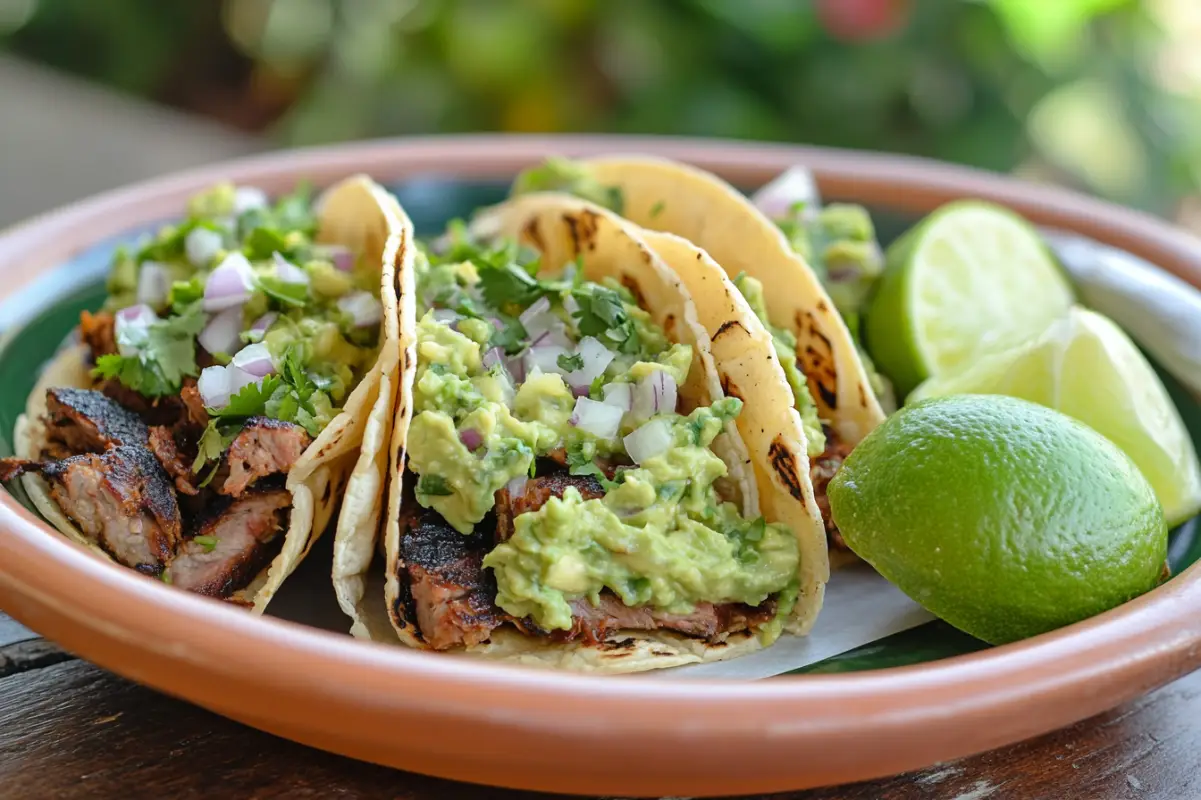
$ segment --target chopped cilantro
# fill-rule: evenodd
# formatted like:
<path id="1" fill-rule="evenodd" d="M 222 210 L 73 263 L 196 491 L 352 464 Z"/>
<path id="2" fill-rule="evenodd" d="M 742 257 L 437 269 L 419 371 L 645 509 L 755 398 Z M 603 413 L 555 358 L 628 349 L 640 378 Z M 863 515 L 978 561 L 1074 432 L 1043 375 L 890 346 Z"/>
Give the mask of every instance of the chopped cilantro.
<path id="1" fill-rule="evenodd" d="M 286 253 L 289 249 L 285 234 L 276 228 L 264 227 L 256 227 L 250 231 L 243 243 L 242 251 L 250 261 L 266 260 L 271 258 L 274 252 Z"/>
<path id="2" fill-rule="evenodd" d="M 617 486 L 621 481 L 610 481 L 598 465 L 594 462 L 595 454 L 595 443 L 590 441 L 568 443 L 566 450 L 566 456 L 570 475 L 585 476 L 590 475 L 596 478 L 606 492 Z M 616 477 L 620 478 L 620 471 Z"/>
<path id="3" fill-rule="evenodd" d="M 453 494 L 453 490 L 449 487 L 444 478 L 438 475 L 422 475 L 418 483 L 417 492 L 429 496 L 448 496 Z"/>
<path id="4" fill-rule="evenodd" d="M 210 535 L 202 535 L 193 537 L 193 541 L 199 544 L 205 548 L 206 552 L 213 552 L 218 544 L 218 540 L 217 537 Z"/>
<path id="5" fill-rule="evenodd" d="M 665 208 L 665 201 L 660 200 L 654 203 L 649 211 L 649 217 L 653 219 L 659 216 Z"/>
<path id="6" fill-rule="evenodd" d="M 503 326 L 495 331 L 490 341 L 490 346 L 502 348 L 507 355 L 515 355 L 524 349 L 528 334 L 518 319 L 501 314 L 499 317 Z"/>
<path id="7" fill-rule="evenodd" d="M 584 360 L 582 355 L 578 353 L 572 354 L 564 354 L 557 357 L 557 365 L 562 369 L 570 372 L 580 370 L 584 367 Z"/>
<path id="8" fill-rule="evenodd" d="M 243 418 L 266 415 L 267 403 L 283 381 L 278 375 L 271 375 L 264 378 L 259 382 L 249 384 L 241 388 L 237 394 L 231 396 L 229 403 L 225 407 L 218 410 L 210 410 L 210 415 L 220 418 Z"/>
<path id="9" fill-rule="evenodd" d="M 147 397 L 158 397 L 177 393 L 180 389 L 183 377 L 198 375 L 198 369 L 195 359 L 195 337 L 204 327 L 207 319 L 196 302 L 181 314 L 161 319 L 149 325 L 138 336 L 138 341 L 125 343 L 139 348 L 135 355 L 126 356 L 111 354 L 98 357 L 93 373 L 95 377 L 118 380 L 121 384 Z"/>
<path id="10" fill-rule="evenodd" d="M 479 281 L 484 298 L 490 305 L 499 310 L 512 311 L 526 308 L 546 293 L 539 281 L 517 264 L 511 263 L 499 268 L 489 268 L 480 270 Z"/>
<path id="11" fill-rule="evenodd" d="M 625 310 L 621 295 L 612 289 L 594 284 L 573 289 L 571 293 L 580 307 L 575 316 L 580 336 L 594 336 L 607 346 L 626 354 L 638 353 L 641 342 L 634 322 Z"/>
<path id="12" fill-rule="evenodd" d="M 176 314 L 181 313 L 194 303 L 203 298 L 205 283 L 203 276 L 196 275 L 187 281 L 175 281 L 170 289 L 169 303 Z"/>
<path id="13" fill-rule="evenodd" d="M 257 284 L 261 291 L 282 306 L 287 307 L 304 307 L 309 299 L 309 286 L 303 283 L 289 283 L 273 276 L 265 276 L 257 278 Z"/>
<path id="14" fill-rule="evenodd" d="M 762 538 L 766 530 L 766 522 L 764 517 L 760 516 L 751 523 L 743 535 L 744 540 L 751 542 L 759 542 Z"/>

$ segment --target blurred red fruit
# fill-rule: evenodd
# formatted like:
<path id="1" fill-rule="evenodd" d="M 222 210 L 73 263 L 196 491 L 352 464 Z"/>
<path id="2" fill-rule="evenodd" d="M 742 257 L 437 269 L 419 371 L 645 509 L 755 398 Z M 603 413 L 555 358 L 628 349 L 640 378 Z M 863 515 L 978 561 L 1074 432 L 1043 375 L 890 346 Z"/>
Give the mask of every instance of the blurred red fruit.
<path id="1" fill-rule="evenodd" d="M 886 38 L 901 30 L 908 21 L 911 10 L 911 0 L 816 0 L 816 12 L 821 25 L 832 37 L 846 41 L 861 42 Z"/>

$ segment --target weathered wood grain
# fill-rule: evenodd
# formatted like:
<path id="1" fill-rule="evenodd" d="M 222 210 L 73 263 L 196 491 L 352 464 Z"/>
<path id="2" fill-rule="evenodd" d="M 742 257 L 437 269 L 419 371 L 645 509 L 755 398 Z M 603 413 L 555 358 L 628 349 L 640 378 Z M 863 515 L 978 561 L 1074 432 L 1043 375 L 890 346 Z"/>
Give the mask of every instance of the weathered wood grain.
<path id="1" fill-rule="evenodd" d="M 196 798 L 218 796 L 246 798 L 401 798 L 405 800 L 514 800 L 548 796 L 456 784 L 354 762 L 275 738 L 135 685 L 80 661 L 73 660 L 16 673 L 0 680 L 0 784 L 6 797 L 84 798 L 110 796 Z M 905 800 L 912 798 L 954 798 L 958 800 L 1064 798 L 1176 800 L 1201 794 L 1201 672 L 1123 708 L 1039 739 L 917 773 L 880 781 L 774 796 L 774 800 Z"/>

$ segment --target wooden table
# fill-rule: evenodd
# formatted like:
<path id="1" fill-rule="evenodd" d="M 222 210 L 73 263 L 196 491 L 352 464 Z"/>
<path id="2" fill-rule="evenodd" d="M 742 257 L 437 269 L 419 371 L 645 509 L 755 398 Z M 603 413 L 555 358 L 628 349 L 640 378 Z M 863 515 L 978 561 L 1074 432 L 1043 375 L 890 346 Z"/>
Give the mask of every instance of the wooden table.
<path id="1" fill-rule="evenodd" d="M 416 800 L 537 797 L 531 794 L 455 784 L 350 761 L 269 736 L 130 683 L 76 659 L 0 614 L 0 796 L 7 798 L 189 797 L 396 797 Z M 1064 798 L 1187 798 L 1201 794 L 1201 672 L 1126 707 L 1034 741 L 890 780 L 777 796 L 803 799 L 954 798 L 958 800 Z M 0 225 L 94 192 L 167 171 L 262 149 L 268 144 L 0 57 L 0 92 L 19 113 L 0 127 L 0 184 L 21 189 L 0 194 Z"/>
<path id="2" fill-rule="evenodd" d="M 124 680 L 73 657 L 0 614 L 0 795 L 15 798 L 167 797 L 172 798 L 403 798 L 410 800 L 466 800 L 542 798 L 551 796 L 459 784 L 386 769 L 327 754 L 265 734 Z M 953 798 L 957 800 L 1067 798 L 1102 800 L 1160 798 L 1167 800 L 1201 796 L 1201 675 L 1200 671 L 1127 706 L 1039 739 L 919 772 L 879 781 L 773 796 L 774 800 L 906 800 L 910 798 Z"/>

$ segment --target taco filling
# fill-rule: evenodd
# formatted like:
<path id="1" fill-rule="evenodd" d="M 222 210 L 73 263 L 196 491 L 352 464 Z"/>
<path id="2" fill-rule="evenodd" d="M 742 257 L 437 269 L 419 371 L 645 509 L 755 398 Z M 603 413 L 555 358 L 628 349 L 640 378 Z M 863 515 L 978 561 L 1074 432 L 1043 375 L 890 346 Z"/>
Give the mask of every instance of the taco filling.
<path id="1" fill-rule="evenodd" d="M 744 630 L 769 640 L 780 634 L 777 618 L 790 612 L 796 597 L 799 554 L 796 538 L 787 527 L 742 514 L 728 487 L 726 463 L 712 450 L 713 441 L 742 410 L 736 397 L 690 408 L 683 387 L 694 362 L 693 347 L 672 342 L 630 291 L 610 278 L 601 283 L 584 280 L 573 263 L 550 277 L 534 256 L 505 241 L 482 247 L 457 234 L 442 240 L 442 252 L 417 254 L 418 320 L 412 420 L 408 430 L 399 558 L 406 612 L 429 648 L 481 645 L 503 624 L 552 642 L 599 642 L 618 630 L 671 631 L 715 643 Z"/>
<path id="2" fill-rule="evenodd" d="M 284 478 L 374 362 L 380 337 L 379 264 L 366 263 L 347 248 L 316 244 L 317 221 L 308 191 L 302 188 L 272 204 L 259 189 L 224 184 L 191 199 L 187 220 L 164 228 L 135 249 L 118 249 L 112 264 L 103 309 L 81 314 L 80 329 L 89 386 L 47 388 L 36 451 L 0 462 L 0 477 L 7 481 L 23 473 L 40 474 L 53 501 L 85 537 L 119 563 L 191 591 L 226 598 L 247 585 L 279 552 L 293 499 Z"/>

